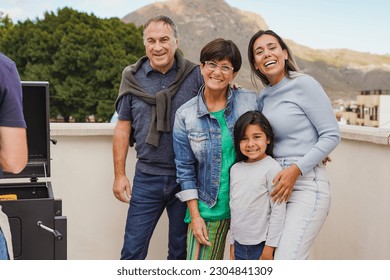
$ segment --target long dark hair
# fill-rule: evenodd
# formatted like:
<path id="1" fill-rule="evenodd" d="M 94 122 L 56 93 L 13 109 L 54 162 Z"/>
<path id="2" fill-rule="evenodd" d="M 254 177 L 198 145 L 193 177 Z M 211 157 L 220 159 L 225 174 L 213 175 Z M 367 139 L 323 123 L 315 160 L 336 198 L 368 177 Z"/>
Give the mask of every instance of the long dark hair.
<path id="1" fill-rule="evenodd" d="M 253 47 L 256 40 L 263 35 L 267 34 L 272 36 L 276 38 L 282 49 L 287 51 L 288 58 L 285 64 L 285 72 L 287 77 L 291 78 L 289 72 L 290 71 L 298 71 L 298 67 L 295 62 L 293 55 L 291 51 L 283 39 L 272 30 L 260 30 L 254 34 L 250 40 L 248 47 L 248 58 L 250 66 L 252 71 L 251 76 L 252 84 L 256 87 L 256 81 L 255 83 L 256 78 L 260 79 L 263 85 L 269 85 L 270 83 L 267 77 L 263 74 L 257 69 L 255 67 L 255 60 Z"/>
<path id="2" fill-rule="evenodd" d="M 248 125 L 258 125 L 265 134 L 270 143 L 267 146 L 266 150 L 266 154 L 273 157 L 274 137 L 272 128 L 268 120 L 261 112 L 257 111 L 248 111 L 239 117 L 234 127 L 234 145 L 236 153 L 236 161 L 243 161 L 249 159 L 240 151 L 240 143 L 242 139 L 244 139 L 246 129 Z"/>

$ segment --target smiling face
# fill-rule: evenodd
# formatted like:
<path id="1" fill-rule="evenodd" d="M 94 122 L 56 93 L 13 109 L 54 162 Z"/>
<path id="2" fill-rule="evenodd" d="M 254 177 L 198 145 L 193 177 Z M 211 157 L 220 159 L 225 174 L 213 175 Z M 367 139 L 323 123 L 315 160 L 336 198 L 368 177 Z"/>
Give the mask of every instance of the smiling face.
<path id="1" fill-rule="evenodd" d="M 174 36 L 174 32 L 170 26 L 162 21 L 150 23 L 144 31 L 146 55 L 147 55 L 150 61 L 152 68 L 160 72 L 165 74 L 172 66 L 174 62 L 174 57 L 176 50 L 178 46 L 178 41 Z"/>
<path id="2" fill-rule="evenodd" d="M 283 50 L 278 41 L 273 35 L 265 34 L 261 36 L 254 42 L 253 49 L 255 64 L 255 68 L 265 75 L 268 79 L 271 85 L 274 85 L 281 81 L 286 74 L 285 71 L 285 61 L 288 57 L 288 54 L 286 50 Z"/>
<path id="3" fill-rule="evenodd" d="M 213 64 L 207 65 L 209 64 L 201 64 L 201 71 L 207 90 L 217 91 L 221 91 L 221 90 L 225 91 L 228 87 L 230 82 L 232 82 L 237 73 L 233 71 L 232 63 L 227 59 L 216 61 L 211 61 L 215 64 L 219 66 L 212 68 Z M 221 70 L 221 67 L 226 68 L 222 66 L 228 66 L 229 71 L 225 71 Z"/>
<path id="4" fill-rule="evenodd" d="M 266 135 L 259 125 L 254 125 L 250 124 L 245 128 L 245 133 L 243 137 L 240 142 L 240 150 L 242 154 L 248 157 L 247 162 L 249 163 L 258 161 L 263 159 L 267 156 L 266 152 L 267 146 L 270 142 Z"/>

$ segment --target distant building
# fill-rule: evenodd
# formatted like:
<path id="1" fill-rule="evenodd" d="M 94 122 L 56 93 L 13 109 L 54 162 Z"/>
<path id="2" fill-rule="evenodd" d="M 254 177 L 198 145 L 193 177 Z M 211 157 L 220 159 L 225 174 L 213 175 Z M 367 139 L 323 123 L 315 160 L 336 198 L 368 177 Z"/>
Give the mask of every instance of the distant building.
<path id="1" fill-rule="evenodd" d="M 354 125 L 375 127 L 384 128 L 390 128 L 390 90 L 365 90 L 358 93 L 356 102 L 351 102 L 351 104 L 346 107 L 342 115 L 342 121 L 347 124 Z"/>

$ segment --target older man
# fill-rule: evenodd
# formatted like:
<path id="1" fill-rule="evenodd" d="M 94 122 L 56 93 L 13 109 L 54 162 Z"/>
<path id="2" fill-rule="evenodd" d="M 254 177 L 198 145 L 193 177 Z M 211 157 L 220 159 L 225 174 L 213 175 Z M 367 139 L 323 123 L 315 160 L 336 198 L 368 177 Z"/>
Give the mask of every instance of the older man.
<path id="1" fill-rule="evenodd" d="M 204 83 L 198 66 L 182 57 L 178 49 L 178 32 L 176 24 L 169 18 L 165 16 L 159 16 L 149 20 L 144 26 L 144 42 L 146 53 L 138 62 L 125 68 L 122 74 L 122 80 L 116 105 L 116 109 L 118 113 L 118 121 L 115 128 L 113 142 L 113 153 L 115 178 L 113 186 L 113 191 L 116 198 L 124 203 L 130 200 L 121 259 L 146 259 L 150 240 L 157 223 L 165 208 L 169 219 L 169 230 L 168 259 L 186 259 L 186 240 L 187 226 L 184 221 L 186 205 L 175 197 L 176 193 L 180 191 L 180 187 L 176 180 L 176 172 L 172 141 L 172 131 L 176 109 L 197 94 L 199 87 Z M 136 141 L 137 162 L 132 189 L 126 174 L 125 166 L 130 138 L 130 147 Z"/>

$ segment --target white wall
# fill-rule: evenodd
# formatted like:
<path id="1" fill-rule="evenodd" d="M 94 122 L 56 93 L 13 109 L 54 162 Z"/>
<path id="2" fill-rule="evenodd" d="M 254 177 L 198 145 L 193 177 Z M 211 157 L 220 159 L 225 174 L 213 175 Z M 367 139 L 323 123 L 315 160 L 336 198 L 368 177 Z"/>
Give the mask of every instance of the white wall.
<path id="1" fill-rule="evenodd" d="M 361 259 L 365 260 L 390 259 L 390 146 L 344 139 L 332 154 L 333 161 L 329 164 L 328 169 L 332 184 L 332 199 L 331 210 L 327 220 L 315 243 L 312 253 L 313 258 L 320 259 Z"/>
<path id="2" fill-rule="evenodd" d="M 53 123 L 51 127 L 51 137 L 58 141 L 56 145 L 51 144 L 51 180 L 55 198 L 62 198 L 63 208 L 63 215 L 67 216 L 68 230 L 68 259 L 119 259 L 123 240 L 124 228 L 128 205 L 117 200 L 112 193 L 113 175 L 112 144 L 112 124 L 61 124 Z M 167 244 L 166 229 L 166 219 L 165 212 L 162 221 L 158 226 L 152 241 L 148 259 L 166 259 L 164 244 Z M 134 149 L 130 148 L 127 164 L 128 175 L 131 182 L 134 171 L 135 155 Z"/>
<path id="3" fill-rule="evenodd" d="M 371 128 L 347 126 L 342 128 L 343 140 L 332 154 L 333 161 L 327 166 L 333 187 L 332 209 L 312 251 L 312 259 L 390 259 L 390 150 L 389 139 L 390 131 Z M 112 155 L 112 124 L 93 124 L 51 124 L 51 136 L 59 141 L 56 145 L 51 145 L 52 161 L 52 169 L 51 180 L 55 197 L 63 200 L 63 213 L 68 219 L 68 259 L 118 259 L 122 245 L 125 221 L 127 212 L 127 205 L 116 200 L 112 193 L 113 172 Z M 165 259 L 167 250 L 167 219 L 164 213 L 151 242 L 148 259 Z M 128 174 L 131 181 L 134 170 L 135 154 L 131 148 L 128 158 Z"/>
<path id="4" fill-rule="evenodd" d="M 380 98 L 380 103 L 378 115 L 379 115 L 379 127 L 386 128 L 390 128 L 390 96 L 388 95 L 381 95 Z"/>

